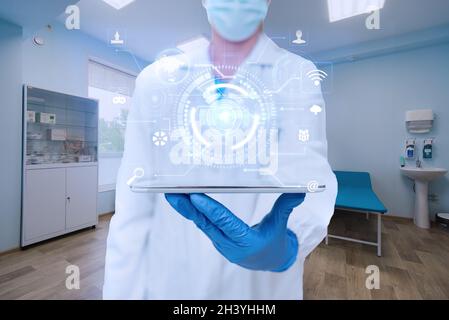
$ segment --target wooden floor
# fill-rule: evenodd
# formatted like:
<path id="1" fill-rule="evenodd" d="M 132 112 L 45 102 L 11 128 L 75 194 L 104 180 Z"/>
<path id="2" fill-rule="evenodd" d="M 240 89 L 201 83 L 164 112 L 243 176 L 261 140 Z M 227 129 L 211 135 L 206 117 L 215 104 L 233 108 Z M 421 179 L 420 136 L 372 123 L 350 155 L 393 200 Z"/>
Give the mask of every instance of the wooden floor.
<path id="1" fill-rule="evenodd" d="M 368 246 L 334 239 L 329 239 L 329 246 L 322 244 L 310 255 L 305 265 L 304 298 L 309 299 L 449 299 L 449 233 L 440 229 L 436 226 L 430 230 L 423 230 L 415 227 L 412 221 L 398 218 L 383 218 L 382 231 L 382 257 L 377 257 L 375 247 Z M 334 217 L 330 227 L 330 234 L 344 235 L 375 242 L 376 219 L 373 215 L 368 221 L 364 214 L 348 213 L 337 213 Z M 367 290 L 365 283 L 367 278 L 366 267 L 374 264 L 380 268 L 380 290 Z"/>
<path id="2" fill-rule="evenodd" d="M 329 245 L 321 244 L 307 260 L 305 268 L 304 287 L 304 299 L 449 299 L 449 233 L 435 228 L 427 231 L 416 228 L 411 221 L 391 218 L 383 220 L 383 257 L 379 258 L 375 253 L 375 248 L 331 239 Z M 110 216 L 101 217 L 98 228 L 81 232 L 36 246 L 27 250 L 14 252 L 0 256 L 0 299 L 100 299 L 104 273 L 104 258 L 106 247 L 106 240 Z M 365 237 L 366 240 L 375 240 L 375 218 L 367 220 L 364 215 L 342 213 L 336 214 L 331 225 L 332 233 L 341 235 Z M 81 273 L 81 289 L 69 291 L 65 288 L 66 267 L 72 264 L 79 265 Z M 366 276 L 365 270 L 368 265 L 377 265 L 380 270 L 380 290 L 370 290 L 365 287 Z"/>
<path id="3" fill-rule="evenodd" d="M 0 256 L 0 299 L 102 299 L 102 286 L 104 274 L 104 261 L 106 249 L 106 240 L 110 216 L 102 216 L 97 228 L 84 231 L 30 248 L 24 251 L 15 252 Z M 80 267 L 80 290 L 67 290 L 65 283 L 67 276 L 66 267 L 70 265 L 76 265 Z"/>

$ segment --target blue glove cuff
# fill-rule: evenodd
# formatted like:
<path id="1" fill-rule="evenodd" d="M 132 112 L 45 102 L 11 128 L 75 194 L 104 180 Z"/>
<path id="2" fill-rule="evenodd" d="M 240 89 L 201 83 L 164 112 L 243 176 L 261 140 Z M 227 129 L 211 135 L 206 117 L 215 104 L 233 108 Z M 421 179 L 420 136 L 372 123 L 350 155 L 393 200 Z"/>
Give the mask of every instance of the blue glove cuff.
<path id="1" fill-rule="evenodd" d="M 297 238 L 296 234 L 292 231 L 288 229 L 287 232 L 287 241 L 286 239 L 287 244 L 286 253 L 287 251 L 290 255 L 290 256 L 285 264 L 280 267 L 273 270 L 270 271 L 272 272 L 276 272 L 278 273 L 283 272 L 289 269 L 296 261 L 299 249 L 298 239 Z"/>

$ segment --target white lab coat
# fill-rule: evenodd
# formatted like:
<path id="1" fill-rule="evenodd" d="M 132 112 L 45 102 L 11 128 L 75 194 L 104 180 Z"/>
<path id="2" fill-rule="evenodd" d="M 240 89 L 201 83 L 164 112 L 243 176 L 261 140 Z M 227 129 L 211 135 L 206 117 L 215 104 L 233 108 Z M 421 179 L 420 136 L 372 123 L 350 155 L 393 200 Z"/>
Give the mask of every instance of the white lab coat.
<path id="1" fill-rule="evenodd" d="M 295 232 L 299 241 L 299 252 L 296 263 L 287 271 L 280 273 L 250 271 L 229 262 L 216 250 L 211 242 L 192 222 L 185 219 L 170 207 L 163 195 L 132 193 L 126 183 L 136 167 L 149 166 L 152 134 L 145 121 L 150 105 L 148 93 L 158 89 L 175 92 L 181 90 L 177 84 L 168 88 L 155 76 L 155 63 L 145 69 L 138 77 L 134 97 L 134 104 L 129 115 L 124 155 L 117 181 L 116 212 L 111 221 L 107 245 L 105 280 L 103 292 L 104 299 L 303 299 L 303 270 L 304 260 L 325 237 L 329 222 L 333 214 L 337 190 L 336 179 L 327 161 L 327 148 L 325 118 L 325 110 L 317 116 L 311 113 L 306 122 L 315 139 L 309 146 L 309 151 L 301 160 L 294 163 L 279 162 L 280 176 L 286 178 L 297 175 L 326 184 L 327 190 L 323 193 L 309 194 L 302 205 L 294 210 L 289 221 L 289 228 Z M 286 106 L 294 110 L 279 117 L 281 131 L 297 131 L 298 122 L 304 123 L 304 119 L 295 118 L 295 108 L 310 108 L 314 103 L 324 107 L 320 88 L 304 91 L 305 78 L 300 66 L 305 64 L 312 70 L 314 65 L 301 57 L 279 48 L 263 33 L 244 66 L 250 68 L 276 92 L 277 107 Z M 257 224 L 270 210 L 278 195 L 255 194 L 211 195 L 226 206 L 249 225 Z M 189 53 L 192 64 L 209 64 L 208 48 L 204 47 Z M 288 147 L 289 140 L 284 140 L 284 144 Z"/>

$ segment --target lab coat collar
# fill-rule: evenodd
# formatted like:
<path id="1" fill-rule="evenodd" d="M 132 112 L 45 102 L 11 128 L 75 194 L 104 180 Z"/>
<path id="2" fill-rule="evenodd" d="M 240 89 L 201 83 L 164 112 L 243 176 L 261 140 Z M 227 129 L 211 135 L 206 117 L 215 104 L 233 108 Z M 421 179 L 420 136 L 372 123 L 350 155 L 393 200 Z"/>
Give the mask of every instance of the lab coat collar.
<path id="1" fill-rule="evenodd" d="M 279 50 L 279 48 L 265 33 L 261 33 L 257 42 L 250 54 L 247 58 L 242 65 L 244 66 L 251 65 L 272 66 L 274 62 L 273 59 L 275 51 Z"/>
<path id="2" fill-rule="evenodd" d="M 276 62 L 272 60 L 278 55 L 273 54 L 280 49 L 265 33 L 261 33 L 258 40 L 256 44 L 249 55 L 241 65 L 240 67 L 245 67 L 253 65 L 267 66 L 271 66 Z M 192 60 L 193 60 L 200 65 L 207 61 L 208 65 L 212 65 L 212 61 L 210 60 L 209 49 L 209 44 L 197 51 L 192 52 Z"/>

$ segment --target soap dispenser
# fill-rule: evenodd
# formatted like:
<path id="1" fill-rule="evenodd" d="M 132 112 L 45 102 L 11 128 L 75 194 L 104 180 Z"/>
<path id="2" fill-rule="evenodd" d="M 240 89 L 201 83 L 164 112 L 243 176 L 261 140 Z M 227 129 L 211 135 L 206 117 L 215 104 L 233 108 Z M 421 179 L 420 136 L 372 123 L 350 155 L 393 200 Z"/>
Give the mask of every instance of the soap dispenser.
<path id="1" fill-rule="evenodd" d="M 423 159 L 432 159 L 433 155 L 433 139 L 426 139 L 424 140 L 423 153 Z"/>
<path id="2" fill-rule="evenodd" d="M 414 139 L 408 139 L 406 142 L 406 155 L 405 153 L 406 158 L 410 160 L 415 158 L 415 147 L 416 143 Z"/>

